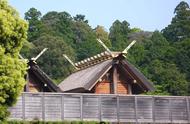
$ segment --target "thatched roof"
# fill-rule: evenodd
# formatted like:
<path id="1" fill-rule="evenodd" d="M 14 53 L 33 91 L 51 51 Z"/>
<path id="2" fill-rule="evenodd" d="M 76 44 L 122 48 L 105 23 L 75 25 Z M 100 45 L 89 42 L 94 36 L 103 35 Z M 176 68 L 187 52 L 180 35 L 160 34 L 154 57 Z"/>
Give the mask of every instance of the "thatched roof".
<path id="1" fill-rule="evenodd" d="M 34 61 L 30 60 L 28 64 L 30 67 L 28 71 L 29 75 L 31 75 L 31 74 L 35 76 L 37 78 L 38 82 L 43 84 L 43 86 L 46 84 L 48 88 L 51 92 L 59 92 L 61 91 L 59 87 L 51 80 L 47 74 L 40 69 L 40 68 Z"/>
<path id="2" fill-rule="evenodd" d="M 127 75 L 131 76 L 132 79 L 137 80 L 139 84 L 142 89 L 142 91 L 150 91 L 154 90 L 152 83 L 150 83 L 146 77 L 131 64 L 126 60 L 124 58 L 122 53 L 120 52 L 114 52 L 111 57 L 111 55 L 105 52 L 92 57 L 91 57 L 81 61 L 82 62 L 75 63 L 75 65 L 80 69 L 76 72 L 75 72 L 69 76 L 63 81 L 58 85 L 60 89 L 64 92 L 77 92 L 90 91 L 101 78 L 110 70 L 115 63 L 116 60 L 118 60 L 119 67 L 120 66 L 123 70 L 123 72 Z"/>
<path id="3" fill-rule="evenodd" d="M 99 79 L 111 68 L 112 64 L 112 60 L 109 60 L 105 61 L 96 65 L 92 66 L 82 70 L 76 72 L 72 74 L 68 77 L 62 82 L 59 84 L 59 88 L 63 91 L 69 91 L 75 89 L 77 89 L 90 90 Z"/>

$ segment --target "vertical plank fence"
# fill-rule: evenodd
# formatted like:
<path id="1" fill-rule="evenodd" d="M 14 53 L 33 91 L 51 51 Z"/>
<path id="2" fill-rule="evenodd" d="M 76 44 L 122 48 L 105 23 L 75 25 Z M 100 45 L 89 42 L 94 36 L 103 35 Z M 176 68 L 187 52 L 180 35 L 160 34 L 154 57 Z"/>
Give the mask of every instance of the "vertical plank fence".
<path id="1" fill-rule="evenodd" d="M 10 119 L 23 120 L 38 120 L 51 121 L 74 120 L 86 120 L 116 122 L 121 122 L 144 123 L 190 123 L 190 97 L 186 96 L 156 96 L 122 95 L 108 95 L 86 94 L 62 93 L 22 93 L 22 96 L 18 98 L 17 104 L 9 109 L 11 113 Z"/>

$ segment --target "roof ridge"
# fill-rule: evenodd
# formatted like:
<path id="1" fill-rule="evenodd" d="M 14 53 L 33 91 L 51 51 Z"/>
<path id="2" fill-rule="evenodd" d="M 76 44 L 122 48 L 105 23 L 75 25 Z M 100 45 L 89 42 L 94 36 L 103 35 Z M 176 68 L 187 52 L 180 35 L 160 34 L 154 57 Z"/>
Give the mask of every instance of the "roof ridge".
<path id="1" fill-rule="evenodd" d="M 112 53 L 111 55 L 108 51 L 104 51 L 104 52 L 97 54 L 91 57 L 87 58 L 73 64 L 79 69 L 77 71 L 87 68 L 94 65 L 98 64 L 107 60 L 114 59 L 112 58 L 118 57 L 119 54 L 121 54 L 121 52 L 110 52 Z"/>

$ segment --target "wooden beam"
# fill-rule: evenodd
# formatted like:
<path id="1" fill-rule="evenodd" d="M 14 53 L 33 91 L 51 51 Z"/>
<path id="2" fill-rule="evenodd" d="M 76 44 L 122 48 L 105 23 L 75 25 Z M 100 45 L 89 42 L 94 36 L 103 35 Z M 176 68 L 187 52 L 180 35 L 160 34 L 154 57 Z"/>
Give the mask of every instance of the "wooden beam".
<path id="1" fill-rule="evenodd" d="M 44 48 L 35 58 L 31 58 L 31 60 L 35 61 L 49 48 Z"/>
<path id="2" fill-rule="evenodd" d="M 64 59 L 67 59 L 68 63 L 69 62 L 77 71 L 78 69 L 69 57 L 65 54 L 62 55 L 66 58 Z"/>
<path id="3" fill-rule="evenodd" d="M 137 42 L 135 40 L 131 42 L 127 47 L 127 48 L 124 49 L 122 53 L 126 53 L 127 55 L 128 50 Z"/>
<path id="4" fill-rule="evenodd" d="M 29 78 L 30 80 L 29 75 L 29 69 L 26 74 L 26 79 L 25 92 L 29 92 L 29 81 L 30 83 Z"/>
<path id="5" fill-rule="evenodd" d="M 105 50 L 109 53 L 110 53 L 111 56 L 112 54 L 112 53 L 108 47 L 99 39 L 96 40 L 105 48 Z"/>
<path id="6" fill-rule="evenodd" d="M 116 65 L 114 66 L 113 67 L 113 93 L 116 94 L 117 94 L 117 87 L 118 78 L 117 74 L 118 76 L 117 69 Z"/>
<path id="7" fill-rule="evenodd" d="M 130 83 L 127 84 L 128 88 L 128 94 L 130 94 L 131 96 L 132 92 L 132 87 Z"/>

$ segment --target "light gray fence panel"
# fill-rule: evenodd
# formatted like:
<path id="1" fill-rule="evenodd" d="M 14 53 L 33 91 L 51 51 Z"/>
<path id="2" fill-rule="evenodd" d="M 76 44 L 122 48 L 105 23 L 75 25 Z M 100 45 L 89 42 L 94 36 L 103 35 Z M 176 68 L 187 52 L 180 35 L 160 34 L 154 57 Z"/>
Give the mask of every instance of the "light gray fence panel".
<path id="1" fill-rule="evenodd" d="M 155 113 L 155 122 L 166 123 L 172 122 L 170 120 L 170 102 L 169 98 L 165 97 L 161 98 L 163 97 L 155 97 L 154 105 L 155 109 L 154 107 Z"/>
<path id="2" fill-rule="evenodd" d="M 98 97 L 94 96 L 90 96 L 86 95 L 84 96 L 83 97 L 83 119 L 86 120 L 99 120 L 99 110 Z"/>
<path id="3" fill-rule="evenodd" d="M 186 98 L 187 104 L 187 111 L 188 113 L 187 112 L 188 116 L 188 121 L 190 124 L 190 97 L 188 97 Z"/>
<path id="4" fill-rule="evenodd" d="M 152 110 L 153 106 L 152 108 L 153 104 L 152 97 L 137 96 L 137 116 L 138 122 L 152 122 L 153 120 L 152 114 L 153 116 Z"/>
<path id="5" fill-rule="evenodd" d="M 135 117 L 136 119 L 135 114 L 135 100 L 134 96 L 130 96 L 126 97 L 124 96 L 120 96 L 119 99 L 119 108 L 120 106 L 119 113 L 119 118 L 120 122 L 127 122 L 125 121 L 130 122 L 135 122 Z"/>
<path id="6" fill-rule="evenodd" d="M 12 119 L 23 119 L 23 110 L 22 101 L 22 97 L 19 97 L 17 102 L 15 106 L 9 108 L 10 114 L 11 112 L 10 117 Z"/>
<path id="7" fill-rule="evenodd" d="M 10 112 L 11 112 L 10 119 L 18 119 L 33 120 L 35 119 L 48 121 L 49 120 L 55 121 L 60 120 L 91 120 L 115 122 L 120 122 L 153 123 L 190 123 L 190 97 L 158 96 L 142 96 L 110 95 L 105 95 L 85 94 L 49 93 L 23 93 L 21 98 L 20 96 L 17 103 L 14 107 L 9 108 Z"/>
<path id="8" fill-rule="evenodd" d="M 80 95 L 64 95 L 64 118 L 67 120 L 80 120 L 81 114 L 80 107 L 81 109 L 80 104 Z"/>
<path id="9" fill-rule="evenodd" d="M 106 120 L 105 121 L 107 120 L 115 122 L 117 122 L 117 97 L 115 96 L 102 96 L 101 99 L 101 112 L 102 120 Z"/>
<path id="10" fill-rule="evenodd" d="M 45 95 L 44 99 L 45 109 L 45 120 L 61 120 L 61 95 Z"/>
<path id="11" fill-rule="evenodd" d="M 178 123 L 188 122 L 188 116 L 187 111 L 188 113 L 187 108 L 186 98 L 181 98 L 177 97 L 179 98 L 171 98 L 170 100 L 171 104 L 170 102 L 171 107 L 170 105 L 171 117 L 171 121 L 173 122 L 177 122 L 175 123 L 180 122 Z"/>
<path id="12" fill-rule="evenodd" d="M 42 99 L 42 95 L 40 94 L 26 94 L 24 95 L 25 97 L 25 119 L 28 120 L 36 120 L 34 119 L 38 120 L 42 120 L 42 102 L 43 104 Z"/>

